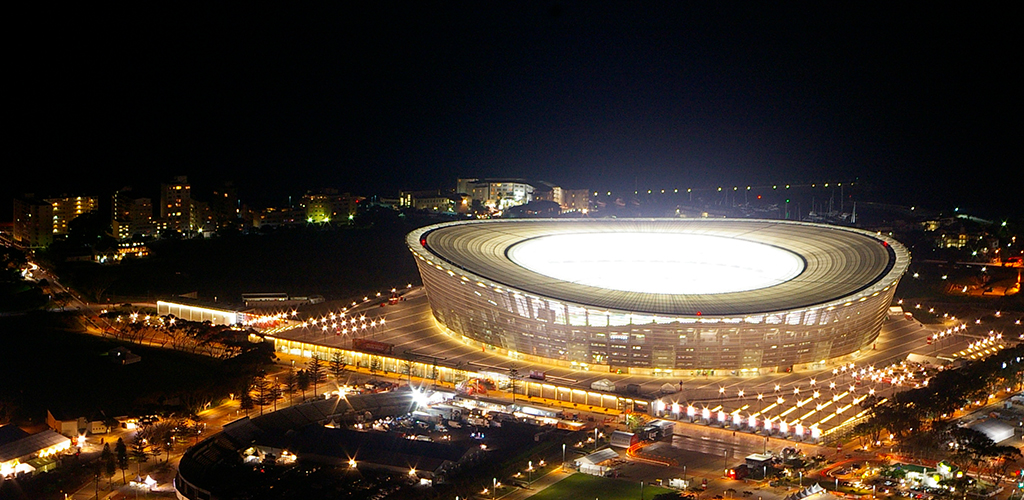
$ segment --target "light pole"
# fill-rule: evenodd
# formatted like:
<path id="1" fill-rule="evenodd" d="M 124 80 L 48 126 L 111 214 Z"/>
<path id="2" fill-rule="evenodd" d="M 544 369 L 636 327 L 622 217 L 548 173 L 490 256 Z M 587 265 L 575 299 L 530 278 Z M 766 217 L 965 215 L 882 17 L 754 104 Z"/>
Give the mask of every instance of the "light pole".
<path id="1" fill-rule="evenodd" d="M 566 445 L 564 442 L 562 445 L 562 454 L 561 471 L 564 472 L 565 460 L 565 455 Z"/>
<path id="2" fill-rule="evenodd" d="M 492 478 L 492 500 L 494 500 L 496 493 L 496 478 Z"/>
<path id="3" fill-rule="evenodd" d="M 528 461 L 528 487 L 532 485 L 532 473 L 533 469 L 532 465 L 532 461 Z"/>
<path id="4" fill-rule="evenodd" d="M 802 487 L 802 480 L 803 472 L 801 471 L 799 471 L 799 485 L 801 489 Z"/>
<path id="5" fill-rule="evenodd" d="M 512 402 L 514 407 L 515 401 L 515 383 L 518 373 L 518 371 L 513 364 L 509 369 L 510 381 L 511 379 L 512 398 Z"/>
<path id="6" fill-rule="evenodd" d="M 640 488 L 641 496 L 641 500 L 643 500 L 643 496 L 644 496 L 643 492 L 644 488 L 644 484 L 643 481 L 640 481 Z"/>

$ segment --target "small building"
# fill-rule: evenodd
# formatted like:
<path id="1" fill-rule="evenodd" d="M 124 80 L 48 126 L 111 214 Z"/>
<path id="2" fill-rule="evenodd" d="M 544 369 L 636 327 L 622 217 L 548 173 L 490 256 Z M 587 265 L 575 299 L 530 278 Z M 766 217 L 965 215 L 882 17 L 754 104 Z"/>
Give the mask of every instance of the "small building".
<path id="1" fill-rule="evenodd" d="M 772 467 L 772 456 L 764 454 L 752 454 L 745 457 L 745 462 L 750 472 L 752 477 L 762 479 L 767 475 L 767 469 Z"/>
<path id="2" fill-rule="evenodd" d="M 613 447 L 627 448 L 639 442 L 639 438 L 635 434 L 622 431 L 613 431 L 610 437 L 609 445 Z"/>
<path id="3" fill-rule="evenodd" d="M 931 488 L 937 488 L 942 480 L 954 477 L 959 470 L 944 462 L 939 462 L 935 468 L 913 464 L 896 464 L 898 468 L 906 472 L 906 480 Z"/>
<path id="4" fill-rule="evenodd" d="M 611 461 L 620 457 L 618 452 L 610 448 L 605 448 L 573 461 L 581 473 L 603 476 L 612 468 Z"/>
<path id="5" fill-rule="evenodd" d="M 118 347 L 111 350 L 106 353 L 113 364 L 126 365 L 136 363 L 141 361 L 141 356 L 133 353 L 125 347 Z"/>
<path id="6" fill-rule="evenodd" d="M 48 409 L 47 412 L 46 422 L 49 427 L 58 433 L 70 437 L 76 437 L 86 431 L 87 425 L 84 418 L 78 417 L 72 417 L 55 410 Z"/>
<path id="7" fill-rule="evenodd" d="M 75 438 L 80 435 L 87 434 L 102 434 L 106 433 L 110 430 L 106 424 L 106 417 L 99 413 L 92 415 L 90 419 L 84 416 L 72 417 L 58 410 L 47 409 L 47 415 L 46 422 L 49 427 L 55 431 L 70 438 Z"/>

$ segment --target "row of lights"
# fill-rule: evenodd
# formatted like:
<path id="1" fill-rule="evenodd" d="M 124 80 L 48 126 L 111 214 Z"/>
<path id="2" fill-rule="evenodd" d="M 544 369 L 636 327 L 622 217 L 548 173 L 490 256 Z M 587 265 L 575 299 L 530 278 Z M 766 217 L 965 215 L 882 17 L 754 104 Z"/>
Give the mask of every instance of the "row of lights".
<path id="1" fill-rule="evenodd" d="M 727 189 L 720 186 L 716 188 L 687 188 L 684 192 L 688 193 L 706 191 L 721 192 Z M 783 189 L 788 189 L 795 186 L 790 184 L 780 185 L 776 184 L 769 187 L 773 190 L 778 190 L 781 185 Z M 677 195 L 681 190 L 676 188 L 674 189 L 661 189 L 660 194 L 672 193 Z M 753 189 L 768 189 L 769 185 L 757 186 L 746 185 L 745 190 L 749 191 Z M 826 183 L 821 184 L 823 188 L 834 187 L 842 187 L 843 183 Z M 798 189 L 802 187 L 818 188 L 819 183 L 795 185 Z M 660 191 L 649 189 L 645 192 L 648 194 L 655 194 Z M 740 191 L 740 186 L 733 186 L 732 191 Z M 613 191 L 607 191 L 605 196 L 611 196 Z M 641 190 L 635 190 L 632 194 L 640 194 Z M 595 190 L 594 195 L 599 196 L 599 192 Z M 854 185 L 854 183 L 847 183 L 847 185 Z"/>

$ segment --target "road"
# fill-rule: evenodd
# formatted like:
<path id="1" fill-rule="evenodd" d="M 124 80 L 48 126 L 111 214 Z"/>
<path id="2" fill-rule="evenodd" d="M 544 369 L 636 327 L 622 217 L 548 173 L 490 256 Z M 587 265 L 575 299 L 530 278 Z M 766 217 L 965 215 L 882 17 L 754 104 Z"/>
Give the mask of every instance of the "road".
<path id="1" fill-rule="evenodd" d="M 445 333 L 434 319 L 422 287 L 407 292 L 405 301 L 384 307 L 362 305 L 348 314 L 364 314 L 371 318 L 385 316 L 387 324 L 385 330 L 365 334 L 366 338 L 394 344 L 396 353 L 412 352 L 426 358 L 436 357 L 439 365 L 451 367 L 461 366 L 471 370 L 505 373 L 514 366 L 521 373 L 537 370 L 544 371 L 552 383 L 588 389 L 593 382 L 605 378 L 611 379 L 619 388 L 629 384 L 640 384 L 644 394 L 657 394 L 664 383 L 678 384 L 679 379 L 659 377 L 578 370 L 511 359 L 490 349 L 470 345 Z M 773 394 L 777 385 L 781 394 L 790 393 L 796 388 L 808 389 L 812 378 L 822 385 L 833 379 L 839 385 L 851 383 L 851 378 L 847 374 L 831 375 L 836 365 L 829 365 L 821 370 L 792 373 L 775 373 L 754 377 L 728 376 L 689 376 L 682 379 L 685 400 L 692 402 L 719 402 L 739 399 L 738 392 L 742 389 L 749 398 L 758 393 Z M 939 343 L 928 345 L 926 339 L 945 326 L 925 326 L 918 322 L 901 317 L 886 322 L 877 341 L 855 361 L 858 366 L 882 366 L 904 359 L 912 352 L 930 355 L 959 350 L 980 336 L 971 332 L 955 335 Z M 277 337 L 349 349 L 352 338 L 347 335 L 325 334 L 317 329 L 296 328 L 274 333 Z M 890 388 L 877 387 L 881 394 Z"/>

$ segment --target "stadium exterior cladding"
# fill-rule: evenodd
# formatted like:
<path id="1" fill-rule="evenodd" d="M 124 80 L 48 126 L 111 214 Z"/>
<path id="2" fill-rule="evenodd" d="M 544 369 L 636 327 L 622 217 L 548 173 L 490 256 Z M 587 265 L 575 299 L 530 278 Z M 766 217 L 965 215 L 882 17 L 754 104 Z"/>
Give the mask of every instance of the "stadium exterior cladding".
<path id="1" fill-rule="evenodd" d="M 529 219 L 451 222 L 418 229 L 407 236 L 407 243 L 415 256 L 435 319 L 451 334 L 516 358 L 559 365 L 651 375 L 681 376 L 708 369 L 757 374 L 779 370 L 813 368 L 828 362 L 847 359 L 876 340 L 898 282 L 911 260 L 907 248 L 887 236 L 856 229 L 788 221 L 722 219 Z M 510 257 L 523 242 L 565 234 L 583 234 L 598 238 L 629 238 L 650 233 L 665 233 L 717 238 L 726 243 L 754 244 L 793 254 L 799 270 L 771 285 L 720 293 L 684 294 L 615 289 L 559 279 L 525 268 Z"/>

